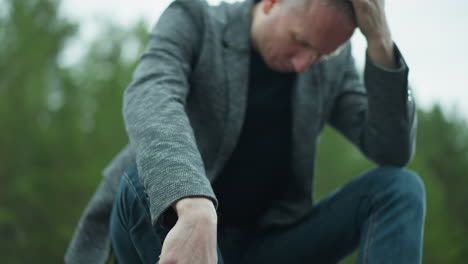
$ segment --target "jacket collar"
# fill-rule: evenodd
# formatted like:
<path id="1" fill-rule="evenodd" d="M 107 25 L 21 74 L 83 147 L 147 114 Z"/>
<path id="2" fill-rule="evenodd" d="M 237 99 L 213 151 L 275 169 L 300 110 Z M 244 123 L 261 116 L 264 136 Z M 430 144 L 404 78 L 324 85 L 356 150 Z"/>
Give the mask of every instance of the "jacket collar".
<path id="1" fill-rule="evenodd" d="M 240 3 L 235 3 L 233 7 L 228 9 L 226 28 L 224 33 L 223 42 L 224 46 L 230 48 L 242 51 L 247 51 L 251 49 L 250 34 L 251 21 L 252 11 L 254 4 L 254 0 L 246 0 Z"/>

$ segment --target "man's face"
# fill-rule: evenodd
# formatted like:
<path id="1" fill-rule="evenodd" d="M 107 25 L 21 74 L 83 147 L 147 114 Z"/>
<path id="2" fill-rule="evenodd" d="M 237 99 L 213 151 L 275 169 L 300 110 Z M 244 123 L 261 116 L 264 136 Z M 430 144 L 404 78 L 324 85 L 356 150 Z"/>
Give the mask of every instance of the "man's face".
<path id="1" fill-rule="evenodd" d="M 324 5 L 319 1 L 315 0 L 308 6 L 307 10 L 302 10 L 290 6 L 284 2 L 292 0 L 264 0 L 260 4 L 258 12 L 260 17 L 257 30 L 253 31 L 252 39 L 257 50 L 262 56 L 269 67 L 276 71 L 287 72 L 303 72 L 312 64 L 316 63 L 325 56 L 333 52 L 348 40 L 351 36 L 354 30 L 355 26 L 346 21 L 335 9 Z"/>

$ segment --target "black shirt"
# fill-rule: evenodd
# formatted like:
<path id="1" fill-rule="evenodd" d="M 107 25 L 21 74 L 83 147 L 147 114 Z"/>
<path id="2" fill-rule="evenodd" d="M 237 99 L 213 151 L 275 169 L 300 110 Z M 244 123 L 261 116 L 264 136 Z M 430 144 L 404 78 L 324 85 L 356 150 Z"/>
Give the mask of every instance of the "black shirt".
<path id="1" fill-rule="evenodd" d="M 284 188 L 291 173 L 291 91 L 296 77 L 296 73 L 281 73 L 270 70 L 261 57 L 257 52 L 251 51 L 251 57 L 248 96 L 246 114 L 241 134 L 237 144 L 231 156 L 223 170 L 213 183 L 213 187 L 219 203 L 218 212 L 220 225 L 241 226 L 252 226 L 274 199 L 280 199 Z"/>

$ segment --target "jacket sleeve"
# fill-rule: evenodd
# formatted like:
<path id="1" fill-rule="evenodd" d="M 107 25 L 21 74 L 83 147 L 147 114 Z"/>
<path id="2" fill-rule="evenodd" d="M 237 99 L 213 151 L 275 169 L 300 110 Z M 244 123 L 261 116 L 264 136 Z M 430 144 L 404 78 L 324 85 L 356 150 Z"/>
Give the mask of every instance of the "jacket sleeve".
<path id="1" fill-rule="evenodd" d="M 408 84 L 408 67 L 395 44 L 395 57 L 397 64 L 397 69 L 387 69 L 377 66 L 367 56 L 364 74 L 364 84 L 359 77 L 351 53 L 350 45 L 346 50 L 341 77 L 335 88 L 338 92 L 335 97 L 334 104 L 330 117 L 330 123 L 356 145 L 368 158 L 381 165 L 405 166 L 412 158 L 415 149 L 416 115 L 414 102 Z"/>
<path id="2" fill-rule="evenodd" d="M 203 36 L 203 8 L 199 1 L 189 0 L 176 0 L 164 11 L 150 35 L 150 39 L 146 49 L 134 73 L 132 82 L 124 93 L 123 113 L 125 125 L 132 149 L 135 153 L 139 175 L 148 195 L 150 203 L 150 212 L 153 225 L 162 220 L 159 216 L 168 209 L 172 210 L 170 205 L 182 198 L 192 196 L 209 197 L 217 207 L 217 202 L 209 181 L 206 176 L 203 162 L 195 141 L 194 134 L 185 110 L 185 105 L 190 88 L 188 79 L 191 73 L 191 68 L 196 62 Z"/>

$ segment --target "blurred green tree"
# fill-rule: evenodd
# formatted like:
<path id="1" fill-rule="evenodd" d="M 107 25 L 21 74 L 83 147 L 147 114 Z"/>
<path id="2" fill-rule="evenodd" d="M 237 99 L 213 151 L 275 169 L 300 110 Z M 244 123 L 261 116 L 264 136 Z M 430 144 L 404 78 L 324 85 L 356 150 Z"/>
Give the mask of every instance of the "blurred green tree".
<path id="1" fill-rule="evenodd" d="M 65 136 L 51 122 L 63 104 L 63 97 L 61 93 L 61 85 L 62 78 L 57 63 L 57 59 L 67 40 L 76 30 L 75 25 L 59 17 L 57 11 L 57 2 L 52 0 L 18 1 L 8 0 L 1 3 L 4 11 L 0 17 L 0 38 L 0 109 L 0 159 L 4 161 L 0 167 L 1 184 L 0 188 L 0 230 L 1 236 L 0 245 L 2 258 L 9 263 L 20 263 L 19 258 L 27 258 L 28 253 L 43 250 L 49 251 L 60 246 L 56 241 L 43 239 L 57 237 L 62 224 L 52 218 L 57 214 L 60 221 L 60 212 L 55 211 L 58 199 L 63 190 L 58 184 L 52 186 L 49 179 L 58 178 L 54 172 L 54 163 L 62 162 L 57 152 L 61 145 L 52 143 L 57 135 Z M 64 132 L 74 130 L 67 124 L 61 124 Z M 39 255 L 30 254 L 30 261 L 34 261 Z M 63 202 L 60 207 L 69 207 Z M 55 194 L 55 199 L 47 198 Z M 71 114 L 69 119 L 77 115 Z M 56 226 L 49 225 L 57 222 Z"/>
<path id="2" fill-rule="evenodd" d="M 131 79 L 131 74 L 145 38 L 146 26 L 141 22 L 123 30 L 108 23 L 103 25 L 101 35 L 90 44 L 84 56 L 72 65 L 65 67 L 60 62 L 67 43 L 76 40 L 77 24 L 64 18 L 59 13 L 59 0 L 6 0 L 0 4 L 4 11 L 0 15 L 0 95 L 0 159 L 5 161 L 0 164 L 0 255 L 3 263 L 25 263 L 39 260 L 44 263 L 60 263 L 74 227 L 82 210 L 100 179 L 100 172 L 113 155 L 127 142 L 121 116 L 121 103 L 122 91 Z"/>

